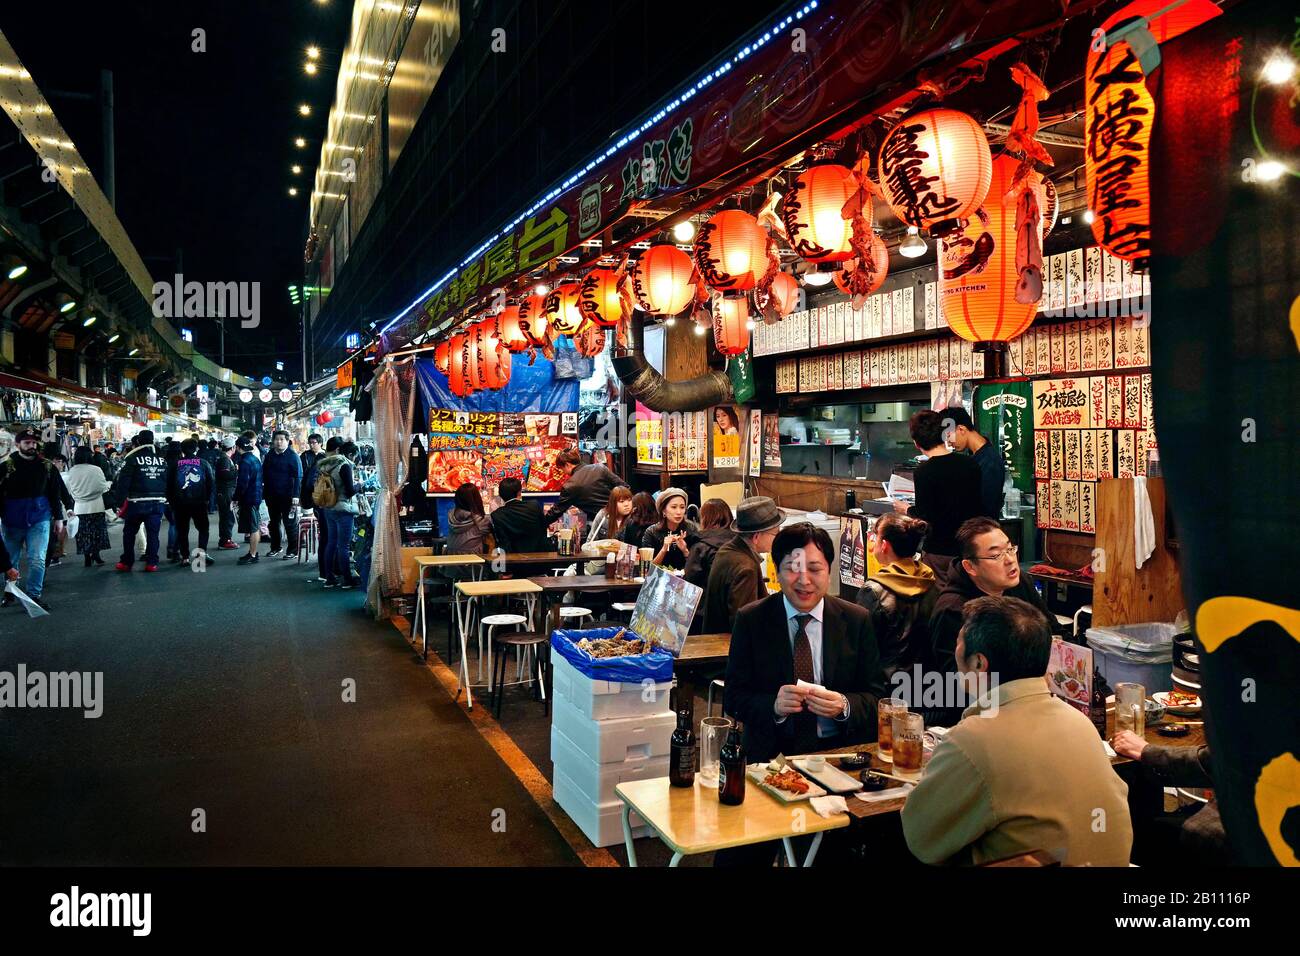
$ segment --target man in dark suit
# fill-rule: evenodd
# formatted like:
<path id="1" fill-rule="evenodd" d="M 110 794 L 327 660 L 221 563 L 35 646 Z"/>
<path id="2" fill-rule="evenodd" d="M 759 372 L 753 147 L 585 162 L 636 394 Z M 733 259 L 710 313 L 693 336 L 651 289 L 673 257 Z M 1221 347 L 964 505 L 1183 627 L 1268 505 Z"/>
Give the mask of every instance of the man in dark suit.
<path id="1" fill-rule="evenodd" d="M 748 606 L 737 615 L 727 664 L 724 710 L 743 724 L 746 759 L 750 762 L 769 760 L 777 754 L 795 755 L 873 741 L 876 736 L 876 705 L 886 686 L 869 615 L 860 607 L 827 594 L 834 551 L 827 533 L 806 522 L 784 528 L 772 542 L 772 555 L 783 591 Z"/>

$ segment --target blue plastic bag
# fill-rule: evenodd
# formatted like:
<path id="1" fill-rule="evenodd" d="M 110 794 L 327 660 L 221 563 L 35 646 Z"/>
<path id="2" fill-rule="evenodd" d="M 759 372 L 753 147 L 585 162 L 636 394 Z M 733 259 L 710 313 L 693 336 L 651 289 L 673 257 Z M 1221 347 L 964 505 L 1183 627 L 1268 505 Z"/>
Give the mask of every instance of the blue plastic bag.
<path id="1" fill-rule="evenodd" d="M 656 683 L 672 681 L 674 656 L 662 648 L 657 647 L 647 654 L 609 658 L 595 658 L 577 647 L 577 642 L 585 638 L 593 640 L 611 638 L 622 629 L 630 640 L 638 637 L 626 628 L 607 627 L 581 630 L 557 629 L 551 633 L 551 646 L 581 673 L 592 679 L 614 682 L 639 684 L 648 679 Z"/>

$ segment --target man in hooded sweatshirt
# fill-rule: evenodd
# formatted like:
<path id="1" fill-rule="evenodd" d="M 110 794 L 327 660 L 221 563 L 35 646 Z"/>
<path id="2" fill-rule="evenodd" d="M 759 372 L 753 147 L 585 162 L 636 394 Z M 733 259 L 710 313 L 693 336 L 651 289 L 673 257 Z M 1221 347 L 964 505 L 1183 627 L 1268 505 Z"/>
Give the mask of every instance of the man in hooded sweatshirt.
<path id="1" fill-rule="evenodd" d="M 881 665 L 888 679 L 895 670 L 924 662 L 928 656 L 928 620 L 937 595 L 935 571 L 915 558 L 928 530 L 927 522 L 895 514 L 887 514 L 878 519 L 869 537 L 870 551 L 879 566 L 859 591 L 857 603 L 870 613 L 880 652 Z"/>
<path id="2" fill-rule="evenodd" d="M 63 498 L 66 490 L 54 465 L 40 456 L 40 434 L 28 428 L 17 435 L 15 451 L 0 466 L 0 524 L 11 561 L 18 562 L 26 549 L 28 573 L 22 590 L 42 607 L 47 607 L 41 598 L 45 576 L 47 552 L 52 528 L 56 534 L 63 529 Z M 14 603 L 13 597 L 6 593 L 2 603 L 6 606 Z"/>
<path id="3" fill-rule="evenodd" d="M 164 454 L 156 448 L 152 431 L 145 429 L 138 433 L 133 442 L 133 447 L 124 457 L 124 463 L 114 482 L 112 494 L 114 500 L 126 502 L 123 532 L 123 553 L 115 569 L 121 572 L 131 572 L 135 559 L 134 547 L 137 530 L 144 525 L 146 537 L 145 572 L 158 571 L 159 534 L 164 511 L 167 506 L 168 474 L 168 461 Z"/>

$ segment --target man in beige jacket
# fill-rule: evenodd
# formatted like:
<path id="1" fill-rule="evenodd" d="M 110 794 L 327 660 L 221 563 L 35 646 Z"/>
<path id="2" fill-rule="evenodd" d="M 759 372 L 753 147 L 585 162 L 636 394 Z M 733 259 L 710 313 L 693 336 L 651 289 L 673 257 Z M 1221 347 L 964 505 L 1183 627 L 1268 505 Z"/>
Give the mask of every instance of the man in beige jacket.
<path id="1" fill-rule="evenodd" d="M 1086 716 L 1050 693 L 1045 678 L 1052 640 L 1049 623 L 1038 609 L 1016 598 L 984 597 L 966 603 L 955 653 L 959 672 L 969 681 L 982 674 L 990 688 L 938 745 L 922 779 L 902 810 L 903 830 L 911 852 L 925 863 L 978 864 L 1033 850 L 1044 850 L 1066 865 L 1128 866 L 1132 840 L 1126 785 L 1114 772 L 1095 728 Z"/>

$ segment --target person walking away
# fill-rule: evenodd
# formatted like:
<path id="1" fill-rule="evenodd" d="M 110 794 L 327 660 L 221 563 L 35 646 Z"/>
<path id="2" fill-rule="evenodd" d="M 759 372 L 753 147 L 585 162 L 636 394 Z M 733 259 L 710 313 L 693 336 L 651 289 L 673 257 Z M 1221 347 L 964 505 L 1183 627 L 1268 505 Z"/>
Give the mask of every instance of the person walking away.
<path id="1" fill-rule="evenodd" d="M 969 453 L 981 471 L 980 494 L 983 515 L 995 519 L 1001 517 L 1004 501 L 1004 486 L 1006 479 L 1006 465 L 1000 450 L 976 430 L 968 412 L 962 407 L 956 406 L 945 409 L 940 413 L 943 419 L 952 423 L 951 442 L 956 451 Z"/>
<path id="2" fill-rule="evenodd" d="M 479 487 L 467 482 L 458 487 L 454 496 L 454 506 L 448 517 L 448 527 L 447 554 L 485 554 L 492 534 L 492 524 L 485 512 Z"/>
<path id="3" fill-rule="evenodd" d="M 74 500 L 74 512 L 78 518 L 78 527 L 75 538 L 77 553 L 83 555 L 86 568 L 104 563 L 99 552 L 110 547 L 103 495 L 112 488 L 112 483 L 101 468 L 94 462 L 94 456 L 88 447 L 83 446 L 74 452 L 74 464 L 63 477 L 64 483 Z"/>
<path id="4" fill-rule="evenodd" d="M 199 457 L 212 468 L 214 476 L 217 475 L 220 464 L 220 460 L 224 455 L 219 445 L 215 439 L 210 439 L 205 443 L 199 440 Z M 217 482 L 213 482 L 212 496 L 209 503 L 209 512 L 215 512 L 217 505 Z"/>
<path id="5" fill-rule="evenodd" d="M 297 557 L 297 515 L 303 481 L 302 460 L 290 447 L 290 437 L 285 430 L 275 430 L 272 437 L 272 447 L 262 461 L 264 494 L 268 509 L 271 546 L 268 558 L 283 555 L 285 559 Z M 282 526 L 285 537 L 282 544 L 281 533 Z"/>
<path id="6" fill-rule="evenodd" d="M 314 506 L 323 511 L 328 529 L 325 547 L 325 588 L 351 589 L 357 584 L 351 573 L 350 549 L 357 507 L 355 500 L 357 488 L 354 482 L 353 463 L 357 453 L 357 446 L 351 440 L 340 443 L 337 454 L 327 455 L 316 464 L 318 476 L 314 491 Z"/>
<path id="7" fill-rule="evenodd" d="M 166 551 L 168 562 L 179 563 L 182 559 L 177 546 L 177 521 L 169 500 L 165 505 L 163 516 L 167 523 L 167 544 Z M 162 454 L 166 461 L 167 473 L 169 477 L 181 455 L 181 446 L 170 435 L 162 449 Z"/>
<path id="8" fill-rule="evenodd" d="M 52 462 L 60 480 L 59 487 L 60 495 L 65 515 L 71 513 L 75 505 L 75 500 L 67 489 L 63 477 L 68 468 L 67 457 L 60 453 L 53 453 L 47 457 Z M 46 563 L 47 568 L 61 565 L 64 552 L 64 545 L 66 537 L 66 524 L 56 530 L 52 528 L 47 550 Z"/>
<path id="9" fill-rule="evenodd" d="M 928 621 L 938 593 L 933 570 L 915 558 L 928 529 L 925 521 L 888 513 L 879 518 L 868 538 L 870 553 L 876 558 L 879 568 L 858 593 L 857 603 L 869 612 L 880 652 L 881 665 L 888 680 L 897 669 L 907 669 L 915 663 L 927 663 L 929 655 Z"/>
<path id="10" fill-rule="evenodd" d="M 250 439 L 242 437 L 236 443 L 238 470 L 235 491 L 235 500 L 238 510 L 238 531 L 248 536 L 249 552 L 238 559 L 237 563 L 242 565 L 259 562 L 258 547 L 260 543 L 260 507 L 263 499 L 262 466 L 253 449 L 253 445 Z"/>
<path id="11" fill-rule="evenodd" d="M 970 457 L 953 454 L 944 442 L 944 419 L 935 411 L 923 410 L 912 415 L 908 426 L 915 447 L 928 458 L 918 465 L 914 474 L 915 504 L 909 507 L 899 500 L 894 503 L 895 510 L 926 521 L 929 529 L 923 544 L 922 560 L 935 572 L 940 584 L 945 582 L 958 551 L 955 534 L 964 521 L 982 515 L 983 506 L 980 499 L 980 468 Z"/>
<path id="12" fill-rule="evenodd" d="M 105 452 L 105 443 L 101 441 L 94 442 L 91 463 L 100 468 L 105 478 L 111 482 L 112 478 L 110 462 Z M 74 452 L 74 466 L 76 464 Z"/>
<path id="13" fill-rule="evenodd" d="M 223 441 L 214 470 L 216 480 L 215 485 L 216 508 L 218 523 L 218 548 L 224 550 L 235 550 L 239 546 L 233 541 L 234 521 L 234 498 L 238 477 L 238 466 L 235 459 L 236 447 L 236 439 L 232 436 L 227 436 Z"/>
<path id="14" fill-rule="evenodd" d="M 732 540 L 718 549 L 710 567 L 703 597 L 703 633 L 730 632 L 740 609 L 769 596 L 760 556 L 769 551 L 785 517 L 770 496 L 756 496 L 741 500 L 731 529 L 734 533 Z"/>
<path id="15" fill-rule="evenodd" d="M 62 480 L 52 464 L 39 456 L 40 436 L 34 429 L 26 429 L 17 434 L 15 451 L 0 466 L 0 524 L 10 562 L 17 567 L 25 551 L 27 562 L 27 575 L 21 589 L 45 610 L 50 609 L 41 597 L 45 576 L 47 552 L 51 530 L 61 531 L 64 517 Z M 11 595 L 5 592 L 0 607 L 16 603 Z"/>
<path id="16" fill-rule="evenodd" d="M 526 501 L 521 496 L 522 484 L 518 478 L 508 477 L 500 482 L 498 492 L 505 503 L 489 515 L 492 531 L 498 547 L 508 553 L 537 552 L 549 550 L 545 521 L 540 505 L 534 501 Z"/>
<path id="17" fill-rule="evenodd" d="M 131 572 L 135 559 L 135 535 L 143 525 L 146 537 L 144 568 L 146 572 L 158 571 L 160 528 L 166 506 L 168 464 L 164 455 L 155 447 L 153 431 L 146 429 L 137 434 L 113 485 L 112 494 L 115 501 L 124 502 L 123 551 L 115 570 L 121 572 Z"/>
<path id="18" fill-rule="evenodd" d="M 733 515 L 729 505 L 721 499 L 714 498 L 704 502 L 700 511 L 700 531 L 698 540 L 691 548 L 686 561 L 684 577 L 687 581 L 702 588 L 707 586 L 710 568 L 719 549 L 735 538 L 736 532 L 732 530 Z"/>
<path id="19" fill-rule="evenodd" d="M 685 518 L 687 506 L 687 493 L 679 488 L 671 487 L 662 491 L 656 503 L 659 521 L 643 534 L 643 546 L 654 550 L 653 564 L 683 571 L 691 547 L 698 541 L 699 527 Z"/>
<path id="20" fill-rule="evenodd" d="M 305 496 L 304 500 L 312 505 L 317 527 L 317 549 L 318 573 L 315 579 L 308 578 L 308 583 L 323 583 L 327 581 L 326 564 L 326 557 L 328 526 L 324 513 L 325 509 L 315 503 L 315 491 L 319 475 L 319 464 L 326 457 L 337 454 L 342 441 L 338 436 L 331 436 L 326 442 L 322 453 L 313 460 L 310 470 L 305 472 L 304 483 Z"/>
<path id="21" fill-rule="evenodd" d="M 173 513 L 178 523 L 177 534 L 178 552 L 185 561 L 196 556 L 189 551 L 189 530 L 192 522 L 197 532 L 199 551 L 204 554 L 206 566 L 215 563 L 207 553 L 209 541 L 208 505 L 213 496 L 216 480 L 212 467 L 199 456 L 198 442 L 191 438 L 182 443 L 181 456 L 169 471 L 169 497 Z"/>

